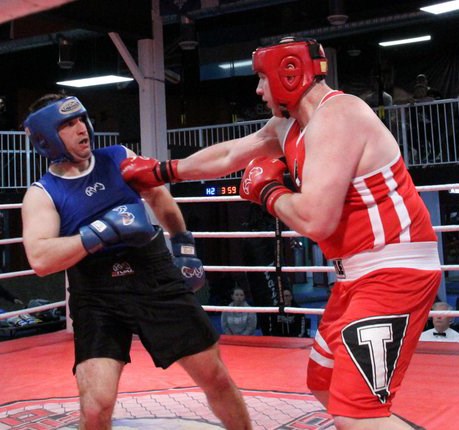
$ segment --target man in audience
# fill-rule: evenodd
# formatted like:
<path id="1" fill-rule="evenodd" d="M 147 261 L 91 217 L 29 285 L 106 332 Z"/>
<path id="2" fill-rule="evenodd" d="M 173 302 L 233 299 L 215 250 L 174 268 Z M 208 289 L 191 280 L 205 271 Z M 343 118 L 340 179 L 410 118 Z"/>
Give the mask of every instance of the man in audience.
<path id="1" fill-rule="evenodd" d="M 420 339 L 422 341 L 432 341 L 455 342 L 459 342 L 459 333 L 456 331 L 450 328 L 450 326 L 453 322 L 454 318 L 449 316 L 443 315 L 436 315 L 432 317 L 433 324 L 433 328 L 422 333 Z M 431 310 L 438 311 L 452 310 L 452 306 L 445 302 L 435 302 Z"/>

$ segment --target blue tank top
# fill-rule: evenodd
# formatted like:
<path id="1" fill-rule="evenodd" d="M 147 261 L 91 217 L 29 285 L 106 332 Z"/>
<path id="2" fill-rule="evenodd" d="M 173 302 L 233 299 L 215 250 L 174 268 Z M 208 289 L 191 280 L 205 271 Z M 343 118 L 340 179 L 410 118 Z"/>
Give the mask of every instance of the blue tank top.
<path id="1" fill-rule="evenodd" d="M 126 158 L 127 152 L 125 147 L 118 145 L 100 149 L 94 150 L 89 169 L 80 176 L 70 177 L 62 177 L 48 171 L 39 181 L 31 185 L 41 187 L 49 195 L 55 206 L 61 221 L 60 236 L 68 236 L 77 234 L 81 226 L 86 225 L 99 218 L 109 210 L 121 204 L 141 203 L 141 198 L 135 191 L 126 184 L 121 175 L 119 166 L 122 160 Z"/>

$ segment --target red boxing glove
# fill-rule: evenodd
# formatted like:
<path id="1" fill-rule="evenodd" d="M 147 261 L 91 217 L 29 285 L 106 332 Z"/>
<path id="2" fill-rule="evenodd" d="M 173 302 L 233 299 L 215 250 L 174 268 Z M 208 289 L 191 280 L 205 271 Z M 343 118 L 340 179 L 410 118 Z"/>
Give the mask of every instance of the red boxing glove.
<path id="1" fill-rule="evenodd" d="M 283 173 L 287 170 L 287 166 L 280 159 L 272 159 L 263 156 L 253 159 L 248 165 L 241 180 L 240 195 L 243 199 L 249 200 L 262 205 L 269 213 L 275 216 L 274 205 L 278 198 L 282 195 L 291 193 L 293 192 L 283 185 Z"/>
<path id="2" fill-rule="evenodd" d="M 178 160 L 170 160 L 163 162 L 161 162 L 155 159 L 141 156 L 137 156 L 124 159 L 120 164 L 120 168 L 123 179 L 138 192 L 142 192 L 151 188 L 163 185 L 167 182 L 179 182 L 180 180 L 177 173 L 177 166 Z"/>

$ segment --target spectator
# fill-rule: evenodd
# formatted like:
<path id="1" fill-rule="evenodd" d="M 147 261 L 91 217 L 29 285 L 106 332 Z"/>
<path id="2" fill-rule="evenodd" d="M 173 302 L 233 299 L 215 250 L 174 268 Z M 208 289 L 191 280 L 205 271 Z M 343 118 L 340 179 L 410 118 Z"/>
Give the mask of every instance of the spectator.
<path id="1" fill-rule="evenodd" d="M 434 151 L 432 138 L 437 134 L 435 129 L 439 119 L 438 109 L 427 109 L 422 106 L 412 106 L 410 109 L 410 125 L 413 142 L 417 143 L 417 149 L 413 148 L 412 158 L 415 163 L 422 162 L 420 163 L 433 162 L 434 156 Z M 420 73 L 416 78 L 412 97 L 410 103 L 432 102 L 436 99 L 441 99 L 439 91 L 428 86 L 426 75 Z"/>
<path id="2" fill-rule="evenodd" d="M 283 314 L 276 314 L 271 316 L 271 333 L 273 336 L 290 337 L 304 337 L 306 329 L 305 319 L 303 314 L 289 314 L 285 313 Z M 294 298 L 292 290 L 286 288 L 283 293 L 284 299 L 284 307 L 300 307 Z"/>
<path id="3" fill-rule="evenodd" d="M 255 332 L 257 324 L 257 317 L 255 313 L 245 312 L 223 312 L 221 318 L 222 329 L 224 334 L 235 335 L 253 335 Z M 250 307 L 245 298 L 245 293 L 243 289 L 239 287 L 235 287 L 233 290 L 231 295 L 232 301 L 228 306 L 237 307 Z"/>
<path id="4" fill-rule="evenodd" d="M 443 98 L 439 90 L 435 88 L 430 87 L 428 84 L 428 80 L 425 74 L 420 74 L 416 76 L 415 87 L 415 92 L 419 92 L 419 94 L 428 99 L 437 100 Z M 413 94 L 413 98 L 415 98 L 414 96 Z"/>
<path id="5" fill-rule="evenodd" d="M 454 320 L 454 318 L 449 316 L 437 315 L 432 317 L 433 324 L 433 328 L 423 332 L 420 338 L 421 341 L 431 341 L 454 342 L 459 342 L 459 333 L 451 328 L 450 327 Z M 433 304 L 432 310 L 436 311 L 447 310 L 453 310 L 452 306 L 445 302 L 437 302 Z"/>
<path id="6" fill-rule="evenodd" d="M 413 103 L 418 102 L 424 102 L 433 101 L 434 99 L 433 97 L 429 96 L 428 95 L 428 91 L 426 86 L 421 84 L 416 84 L 413 91 L 412 100 Z"/>

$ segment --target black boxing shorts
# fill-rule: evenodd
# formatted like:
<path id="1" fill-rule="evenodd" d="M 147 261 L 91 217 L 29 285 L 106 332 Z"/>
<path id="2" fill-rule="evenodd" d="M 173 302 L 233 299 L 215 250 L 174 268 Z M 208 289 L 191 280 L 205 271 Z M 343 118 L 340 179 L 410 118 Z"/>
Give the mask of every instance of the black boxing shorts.
<path id="1" fill-rule="evenodd" d="M 207 315 L 192 292 L 187 289 L 180 272 L 173 263 L 170 252 L 166 246 L 162 232 L 147 246 L 140 248 L 131 248 L 114 252 L 103 252 L 89 256 L 68 271 L 70 297 L 69 302 L 70 315 L 73 321 L 75 356 L 74 373 L 78 363 L 91 358 L 112 358 L 126 363 L 130 362 L 130 350 L 133 334 L 137 334 L 144 347 L 148 351 L 157 367 L 166 368 L 184 356 L 195 354 L 208 348 L 218 341 L 219 336 Z"/>

